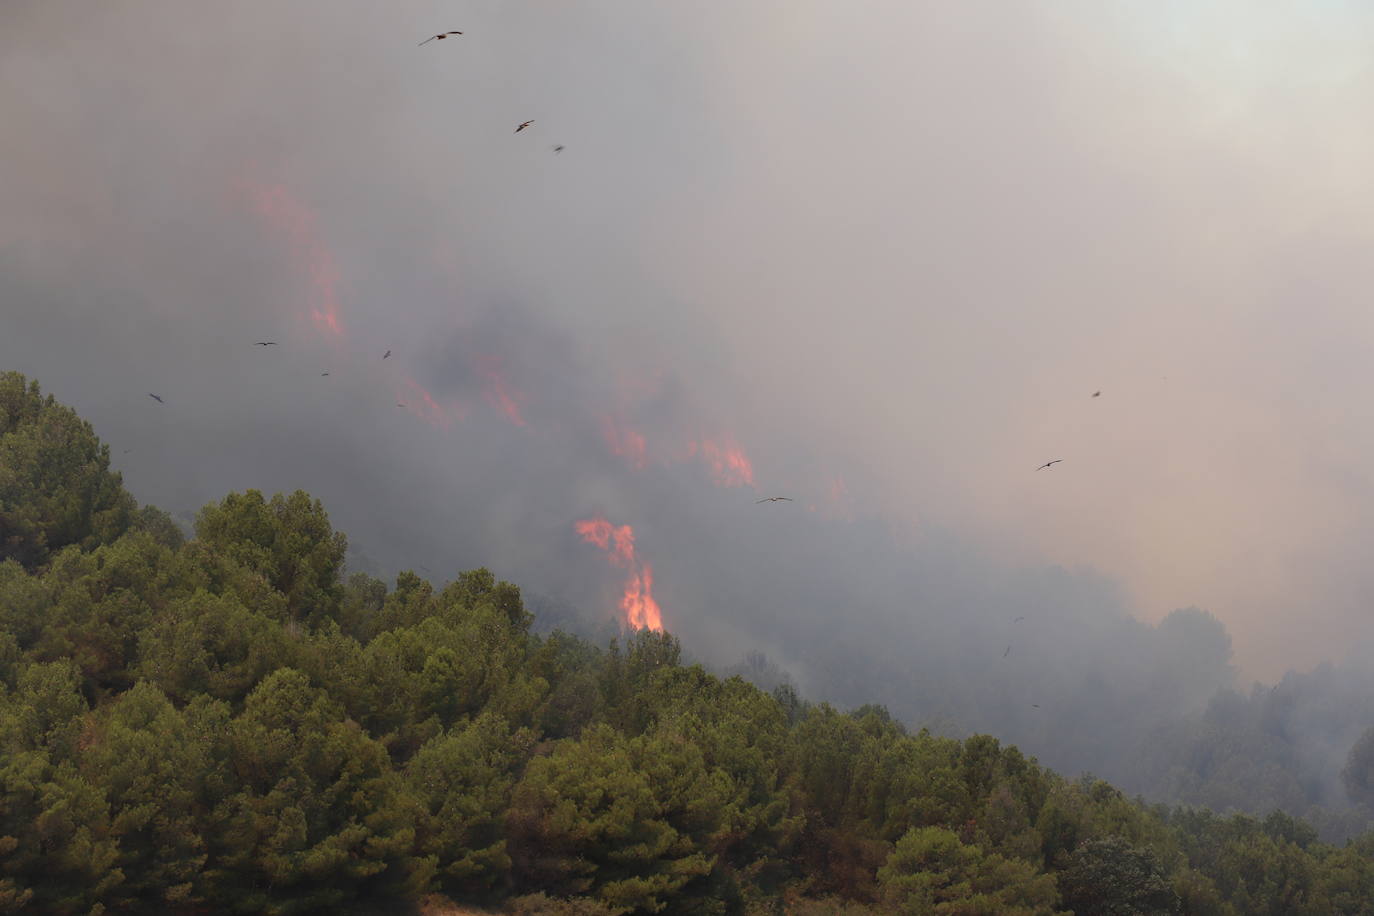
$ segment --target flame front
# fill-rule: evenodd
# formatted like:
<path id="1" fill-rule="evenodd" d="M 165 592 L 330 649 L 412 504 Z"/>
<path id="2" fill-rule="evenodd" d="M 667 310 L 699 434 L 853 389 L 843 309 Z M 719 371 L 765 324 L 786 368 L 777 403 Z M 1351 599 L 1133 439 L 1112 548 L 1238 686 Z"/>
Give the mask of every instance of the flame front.
<path id="1" fill-rule="evenodd" d="M 528 398 L 525 394 L 514 389 L 505 376 L 500 358 L 490 354 L 477 354 L 474 361 L 477 373 L 481 377 L 484 396 L 490 405 L 501 410 L 515 426 L 522 427 L 527 424 L 521 412 L 521 404 Z"/>
<path id="2" fill-rule="evenodd" d="M 647 629 L 657 632 L 663 632 L 660 608 L 652 595 L 653 576 L 651 566 L 647 563 L 642 563 L 638 572 L 632 572 L 626 583 L 621 602 L 621 608 L 629 625 L 635 629 Z"/>
<path id="3" fill-rule="evenodd" d="M 626 625 L 634 629 L 646 629 L 663 632 L 661 609 L 652 595 L 653 575 L 651 565 L 636 556 L 633 530 L 630 525 L 614 526 L 602 515 L 592 519 L 581 520 L 574 523 L 575 530 L 586 542 L 591 543 L 608 552 L 611 565 L 627 569 L 628 573 L 620 605 Z"/>
<path id="4" fill-rule="evenodd" d="M 397 389 L 398 406 L 402 406 L 412 414 L 438 427 L 449 429 L 455 419 L 462 420 L 466 412 L 460 403 L 446 409 L 420 384 L 408 376 L 402 376 L 403 389 Z"/>
<path id="5" fill-rule="evenodd" d="M 686 441 L 686 445 L 671 452 L 659 448 L 652 461 L 665 464 L 683 461 L 699 460 L 706 465 L 716 485 L 722 487 L 756 487 L 752 462 L 741 446 L 727 435 L 719 438 L 707 438 Z M 619 414 L 602 414 L 599 419 L 603 439 L 610 453 L 624 460 L 633 470 L 644 471 L 651 462 L 648 440 L 645 434 L 633 428 Z"/>
<path id="6" fill-rule="evenodd" d="M 720 440 L 705 439 L 698 443 L 694 442 L 689 447 L 689 454 L 695 455 L 699 452 L 702 458 L 710 468 L 717 485 L 724 487 L 755 487 L 754 473 L 751 462 L 741 447 L 728 438 Z"/>
<path id="7" fill-rule="evenodd" d="M 338 294 L 339 273 L 331 252 L 320 240 L 315 228 L 316 216 L 307 206 L 297 199 L 282 185 L 267 187 L 246 181 L 239 186 L 259 215 L 271 226 L 287 238 L 293 258 L 311 279 L 310 315 L 317 328 L 342 337 Z"/>

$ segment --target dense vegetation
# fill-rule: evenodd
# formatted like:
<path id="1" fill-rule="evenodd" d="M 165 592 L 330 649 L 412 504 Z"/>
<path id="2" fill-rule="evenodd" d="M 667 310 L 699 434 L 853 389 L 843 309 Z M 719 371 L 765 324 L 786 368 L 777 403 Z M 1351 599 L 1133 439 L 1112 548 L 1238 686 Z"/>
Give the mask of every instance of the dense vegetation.
<path id="1" fill-rule="evenodd" d="M 343 578 L 346 543 L 311 497 L 237 493 L 202 509 L 190 540 L 162 511 L 134 505 L 89 425 L 17 374 L 0 376 L 0 904 L 4 912 L 290 913 L 393 912 L 429 891 L 524 913 L 1374 913 L 1374 835 L 1335 848 L 1289 815 L 1220 817 L 1201 810 L 1150 808 L 1091 778 L 1067 781 L 987 735 L 958 740 L 908 732 L 877 706 L 846 713 L 683 664 L 672 636 L 641 632 L 604 649 L 563 633 L 535 635 L 518 589 L 478 569 L 439 589 L 407 572 L 391 587 L 362 573 Z M 1348 776 L 1352 791 L 1370 792 L 1374 737 Z"/>

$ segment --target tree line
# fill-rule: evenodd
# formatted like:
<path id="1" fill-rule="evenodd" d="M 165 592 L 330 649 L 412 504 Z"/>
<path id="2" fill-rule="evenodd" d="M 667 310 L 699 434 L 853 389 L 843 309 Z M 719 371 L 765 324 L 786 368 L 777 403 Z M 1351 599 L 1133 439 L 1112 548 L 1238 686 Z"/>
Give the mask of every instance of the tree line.
<path id="1" fill-rule="evenodd" d="M 866 914 L 1374 913 L 1374 834 L 1338 846 L 1319 842 L 1312 827 L 1278 811 L 1263 819 L 1147 805 L 1090 776 L 1067 780 L 985 734 L 959 740 L 906 729 L 878 705 L 842 712 L 782 685 L 770 692 L 684 663 L 675 637 L 643 631 L 601 646 L 563 632 L 536 634 L 518 588 L 478 568 L 439 588 L 410 571 L 390 585 L 366 574 L 345 575 L 346 540 L 308 494 L 234 493 L 203 508 L 189 537 L 163 511 L 134 503 L 89 424 L 14 372 L 0 378 L 0 912 L 34 913 L 362 913 L 403 911 L 429 892 L 514 913 Z"/>

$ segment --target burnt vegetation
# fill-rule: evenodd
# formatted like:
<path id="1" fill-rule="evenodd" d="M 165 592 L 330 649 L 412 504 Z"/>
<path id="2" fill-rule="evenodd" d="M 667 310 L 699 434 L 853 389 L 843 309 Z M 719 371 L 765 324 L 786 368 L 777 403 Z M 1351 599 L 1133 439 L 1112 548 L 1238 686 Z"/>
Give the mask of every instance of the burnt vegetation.
<path id="1" fill-rule="evenodd" d="M 1090 776 L 1067 780 L 985 734 L 958 740 L 906 729 L 878 705 L 845 712 L 803 700 L 781 677 L 771 691 L 685 663 L 672 635 L 641 632 L 603 647 L 562 632 L 537 634 L 517 588 L 478 568 L 440 588 L 408 571 L 391 584 L 344 568 L 347 541 L 308 494 L 235 493 L 203 508 L 188 535 L 164 511 L 135 505 L 89 424 L 13 372 L 0 380 L 0 912 L 293 913 L 404 912 L 429 892 L 511 913 L 1011 913 L 1367 913 L 1374 908 L 1374 834 L 1328 845 L 1304 822 L 1279 812 L 1260 818 L 1147 805 Z M 1343 779 L 1352 798 L 1374 797 L 1374 739 L 1367 734 L 1351 750 Z M 758 655 L 754 674 L 777 673 Z M 1195 749 L 1202 735 L 1173 736 Z"/>

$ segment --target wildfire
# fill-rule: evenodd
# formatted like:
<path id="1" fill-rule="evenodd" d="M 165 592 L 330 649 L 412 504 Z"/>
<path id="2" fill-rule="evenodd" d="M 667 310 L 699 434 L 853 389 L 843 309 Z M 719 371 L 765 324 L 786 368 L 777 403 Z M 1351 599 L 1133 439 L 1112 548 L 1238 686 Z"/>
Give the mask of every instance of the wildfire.
<path id="1" fill-rule="evenodd" d="M 731 440 L 715 440 L 705 439 L 698 443 L 694 442 L 689 447 L 689 455 L 695 455 L 699 453 L 710 469 L 717 484 L 723 487 L 755 486 L 752 463 L 740 447 Z"/>
<path id="2" fill-rule="evenodd" d="M 452 425 L 454 419 L 462 420 L 465 413 L 460 404 L 446 410 L 423 386 L 406 375 L 403 379 L 404 388 L 403 393 L 397 392 L 398 404 L 413 414 L 436 426 L 449 429 Z"/>
<path id="3" fill-rule="evenodd" d="M 621 603 L 626 624 L 635 629 L 648 629 L 659 632 L 663 630 L 661 610 L 652 595 L 653 576 L 650 564 L 637 558 L 631 525 L 614 526 L 602 515 L 592 519 L 581 520 L 574 523 L 574 528 L 582 538 L 608 552 L 611 564 L 628 570 Z"/>
<path id="4" fill-rule="evenodd" d="M 504 374 L 499 357 L 488 354 L 478 354 L 475 358 L 476 369 L 483 382 L 483 393 L 489 404 L 501 410 L 514 425 L 522 427 L 527 424 L 520 410 L 521 404 L 528 398 L 525 394 L 512 388 Z"/>
<path id="5" fill-rule="evenodd" d="M 285 236 L 289 244 L 293 260 L 300 264 L 311 281 L 310 312 L 312 320 L 319 329 L 342 336 L 338 295 L 339 273 L 331 253 L 319 239 L 315 229 L 316 215 L 281 185 L 267 187 L 246 181 L 240 184 L 253 208 L 268 224 Z"/>
<path id="6" fill-rule="evenodd" d="M 661 449 L 654 460 L 669 463 L 683 461 L 700 460 L 707 466 L 715 483 L 722 487 L 756 487 L 754 473 L 751 461 L 742 448 L 729 437 L 718 439 L 689 440 L 684 447 L 665 455 Z M 610 453 L 625 460 L 632 469 L 639 471 L 645 470 L 651 462 L 647 438 L 643 433 L 631 427 L 617 415 L 603 414 L 600 418 L 602 436 Z"/>

